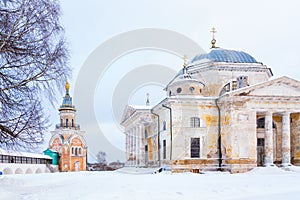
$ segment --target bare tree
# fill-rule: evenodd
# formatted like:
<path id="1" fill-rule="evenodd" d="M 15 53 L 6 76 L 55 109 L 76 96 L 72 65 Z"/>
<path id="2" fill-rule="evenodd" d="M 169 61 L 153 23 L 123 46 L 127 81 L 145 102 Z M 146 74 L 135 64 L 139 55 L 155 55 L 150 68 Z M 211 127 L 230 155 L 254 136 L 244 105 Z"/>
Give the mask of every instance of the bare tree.
<path id="1" fill-rule="evenodd" d="M 70 69 L 67 64 L 68 57 L 68 53 L 64 36 L 64 30 L 60 23 L 60 7 L 58 1 L 54 0 L 0 0 L 0 145 L 5 145 L 9 147 L 15 146 L 34 147 L 43 142 L 43 135 L 47 128 L 47 118 L 44 113 L 42 103 L 47 98 L 52 102 L 55 91 L 62 86 L 70 73 Z"/>
<path id="2" fill-rule="evenodd" d="M 96 156 L 97 162 L 100 164 L 106 164 L 106 153 L 102 151 L 99 151 Z"/>

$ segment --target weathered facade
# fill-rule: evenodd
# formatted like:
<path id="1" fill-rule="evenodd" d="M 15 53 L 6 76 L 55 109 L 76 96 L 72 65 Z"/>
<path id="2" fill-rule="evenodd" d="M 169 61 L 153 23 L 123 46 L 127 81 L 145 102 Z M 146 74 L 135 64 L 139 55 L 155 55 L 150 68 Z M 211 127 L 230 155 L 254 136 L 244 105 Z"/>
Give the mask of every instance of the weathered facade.
<path id="1" fill-rule="evenodd" d="M 256 60 L 246 52 L 224 49 L 215 47 L 215 40 L 212 40 L 213 47 L 209 53 L 197 55 L 189 64 L 185 63 L 183 68 L 165 88 L 167 97 L 155 106 L 134 106 L 128 105 L 125 110 L 121 125 L 125 128 L 126 142 L 126 166 L 155 167 L 161 167 L 170 169 L 174 172 L 192 171 L 196 172 L 208 170 L 227 170 L 233 172 L 244 172 L 259 166 L 279 166 L 300 165 L 300 82 L 296 80 L 286 77 L 271 79 L 273 75 L 271 69 Z"/>
<path id="2" fill-rule="evenodd" d="M 63 102 L 59 109 L 60 120 L 60 124 L 56 124 L 56 130 L 51 132 L 52 136 L 49 143 L 49 148 L 53 151 L 59 152 L 59 169 L 61 172 L 74 171 L 85 171 L 87 168 L 87 146 L 84 137 L 84 131 L 80 131 L 80 126 L 76 122 L 76 111 L 75 107 L 72 103 L 72 98 L 69 94 L 69 85 L 70 84 L 66 83 L 66 94 L 63 100 Z"/>

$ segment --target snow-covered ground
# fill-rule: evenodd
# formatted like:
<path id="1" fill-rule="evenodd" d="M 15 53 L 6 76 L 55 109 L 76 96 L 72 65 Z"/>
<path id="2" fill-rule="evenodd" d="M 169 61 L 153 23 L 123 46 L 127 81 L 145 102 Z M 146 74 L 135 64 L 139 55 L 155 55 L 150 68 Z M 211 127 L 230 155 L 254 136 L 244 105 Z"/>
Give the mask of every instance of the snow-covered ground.
<path id="1" fill-rule="evenodd" d="M 166 200 L 170 199 L 179 200 L 190 200 L 194 199 L 201 200 L 206 200 L 219 199 L 226 200 L 231 199 L 248 200 L 257 199 L 262 200 L 266 199 L 277 200 L 300 199 L 300 168 L 296 167 L 291 168 L 292 171 L 284 171 L 275 167 L 271 168 L 258 168 L 243 174 L 233 174 L 217 172 L 213 173 L 199 174 L 186 173 L 178 174 L 172 174 L 164 172 L 159 174 L 146 174 L 147 170 L 142 171 L 140 175 L 137 170 L 122 170 L 118 172 L 88 172 L 21 175 L 10 175 L 2 176 L 0 180 L 0 199 L 10 200 L 15 199 L 33 200 L 36 199 L 57 199 L 67 200 L 70 199 L 99 199 L 104 200 L 109 199 L 136 200 Z"/>

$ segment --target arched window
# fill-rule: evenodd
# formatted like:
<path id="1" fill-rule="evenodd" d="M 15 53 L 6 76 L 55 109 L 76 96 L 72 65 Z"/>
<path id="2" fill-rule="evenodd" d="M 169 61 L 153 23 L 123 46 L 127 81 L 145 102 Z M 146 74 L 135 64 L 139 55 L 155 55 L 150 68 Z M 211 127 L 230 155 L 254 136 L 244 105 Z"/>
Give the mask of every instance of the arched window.
<path id="1" fill-rule="evenodd" d="M 190 119 L 190 123 L 191 127 L 195 128 L 199 128 L 200 126 L 200 118 L 198 117 L 191 117 Z"/>
<path id="2" fill-rule="evenodd" d="M 72 119 L 72 127 L 74 127 L 74 119 Z"/>
<path id="3" fill-rule="evenodd" d="M 230 83 L 227 83 L 222 89 L 220 93 L 221 96 L 223 94 L 230 91 Z"/>
<path id="4" fill-rule="evenodd" d="M 82 154 L 82 150 L 80 146 L 79 148 L 79 152 L 78 152 L 80 156 Z"/>
<path id="5" fill-rule="evenodd" d="M 163 131 L 167 130 L 166 129 L 166 125 L 167 127 L 166 121 L 163 121 Z"/>
<path id="6" fill-rule="evenodd" d="M 72 155 L 74 155 L 74 147 L 71 148 Z"/>
<path id="7" fill-rule="evenodd" d="M 79 148 L 75 147 L 75 156 L 78 156 L 78 149 Z"/>
<path id="8" fill-rule="evenodd" d="M 68 119 L 66 119 L 66 127 L 68 127 Z"/>
<path id="9" fill-rule="evenodd" d="M 61 126 L 63 126 L 63 119 L 61 119 Z"/>
<path id="10" fill-rule="evenodd" d="M 224 93 L 238 89 L 238 84 L 236 80 L 235 80 L 233 81 L 232 81 L 226 84 L 222 89 L 220 93 L 220 95 L 223 95 Z"/>

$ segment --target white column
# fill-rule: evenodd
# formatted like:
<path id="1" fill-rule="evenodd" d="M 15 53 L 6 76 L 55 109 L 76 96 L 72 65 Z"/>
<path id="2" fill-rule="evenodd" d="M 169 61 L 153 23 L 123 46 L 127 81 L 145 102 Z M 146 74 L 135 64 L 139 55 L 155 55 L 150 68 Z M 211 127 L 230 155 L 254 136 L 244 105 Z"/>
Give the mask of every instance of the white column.
<path id="1" fill-rule="evenodd" d="M 138 125 L 136 133 L 136 166 L 139 166 L 139 137 L 140 129 L 140 125 Z"/>
<path id="2" fill-rule="evenodd" d="M 148 139 L 144 138 L 145 134 L 145 127 L 143 126 L 141 127 L 140 144 L 140 162 L 143 167 L 145 164 L 145 143 L 147 140 Z"/>
<path id="3" fill-rule="evenodd" d="M 139 125 L 138 134 L 138 139 L 137 137 L 138 141 L 138 160 L 137 158 L 138 162 L 138 166 L 142 165 L 141 164 L 141 135 L 142 127 L 143 126 Z"/>
<path id="4" fill-rule="evenodd" d="M 265 166 L 274 166 L 273 161 L 273 125 L 272 114 L 271 112 L 267 112 L 265 116 L 265 151 Z"/>
<path id="5" fill-rule="evenodd" d="M 132 154 L 131 159 L 132 157 L 131 165 L 134 166 L 134 155 L 135 157 L 134 148 L 135 148 L 134 145 L 135 144 L 134 141 L 134 136 L 135 130 L 133 127 L 131 135 L 131 144 L 132 142 L 131 149 L 131 156 Z"/>
<path id="6" fill-rule="evenodd" d="M 135 168 L 137 165 L 137 127 L 135 127 L 134 132 L 134 152 L 135 156 L 134 154 L 135 159 L 134 162 Z"/>
<path id="7" fill-rule="evenodd" d="M 128 165 L 128 157 L 129 159 L 128 154 L 128 132 L 126 129 L 125 134 L 125 138 L 126 136 L 125 141 L 125 148 L 126 154 L 125 152 L 126 156 L 126 165 Z"/>
<path id="8" fill-rule="evenodd" d="M 132 131 L 133 133 L 132 128 L 129 133 L 129 142 L 130 140 L 129 150 L 130 154 L 129 152 L 130 164 L 131 167 L 132 165 L 132 159 L 131 161 L 132 157 L 132 153 L 133 147 L 132 149 L 133 145 L 132 134 Z"/>
<path id="9" fill-rule="evenodd" d="M 282 119 L 282 166 L 286 166 L 290 165 L 291 156 L 290 151 L 290 113 L 287 113 L 287 112 L 283 114 Z"/>
<path id="10" fill-rule="evenodd" d="M 135 149 L 135 145 L 134 147 L 135 143 L 134 137 L 135 138 L 134 136 L 135 132 L 135 128 L 133 128 L 132 131 L 132 166 L 136 165 L 135 164 L 134 162 L 135 162 L 134 157 L 135 155 L 135 151 L 134 153 Z"/>
<path id="11" fill-rule="evenodd" d="M 132 166 L 136 165 L 135 164 L 135 158 L 134 160 L 135 154 L 135 139 L 134 141 L 135 137 L 134 138 L 135 134 L 135 128 L 133 128 L 132 131 Z"/>
<path id="12" fill-rule="evenodd" d="M 139 152 L 138 148 L 139 148 L 138 144 L 139 132 L 139 124 L 136 128 L 136 166 L 138 166 Z"/>
<path id="13" fill-rule="evenodd" d="M 127 130 L 127 153 L 126 151 L 127 155 L 127 166 L 131 165 L 130 164 L 129 157 L 130 159 L 130 130 Z"/>

